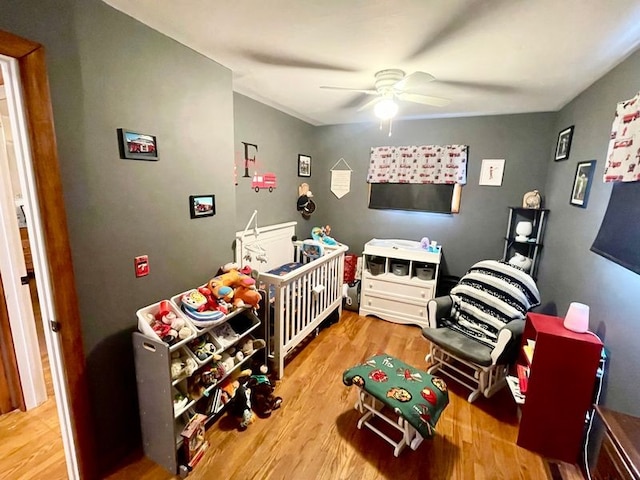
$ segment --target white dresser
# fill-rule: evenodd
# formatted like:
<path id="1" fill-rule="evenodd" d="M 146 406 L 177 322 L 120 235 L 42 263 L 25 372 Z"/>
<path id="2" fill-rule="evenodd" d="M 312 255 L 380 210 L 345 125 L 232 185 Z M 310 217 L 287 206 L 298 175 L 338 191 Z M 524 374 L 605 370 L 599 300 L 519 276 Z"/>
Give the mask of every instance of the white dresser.
<path id="1" fill-rule="evenodd" d="M 426 306 L 428 301 L 435 296 L 441 258 L 441 246 L 436 247 L 435 252 L 422 248 L 419 242 L 407 240 L 385 239 L 373 239 L 365 244 L 363 255 L 363 265 L 361 299 L 359 314 L 363 316 L 374 315 L 382 319 L 403 324 L 415 324 L 423 327 L 428 325 Z"/>

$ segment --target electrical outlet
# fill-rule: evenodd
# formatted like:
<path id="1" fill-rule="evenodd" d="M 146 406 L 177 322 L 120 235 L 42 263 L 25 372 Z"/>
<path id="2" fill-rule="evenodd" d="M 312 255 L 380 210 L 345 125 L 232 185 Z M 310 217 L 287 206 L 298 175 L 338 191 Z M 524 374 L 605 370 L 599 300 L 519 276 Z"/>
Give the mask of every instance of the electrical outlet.
<path id="1" fill-rule="evenodd" d="M 134 258 L 135 274 L 137 278 L 149 275 L 149 263 L 147 254 L 146 255 L 138 256 Z"/>

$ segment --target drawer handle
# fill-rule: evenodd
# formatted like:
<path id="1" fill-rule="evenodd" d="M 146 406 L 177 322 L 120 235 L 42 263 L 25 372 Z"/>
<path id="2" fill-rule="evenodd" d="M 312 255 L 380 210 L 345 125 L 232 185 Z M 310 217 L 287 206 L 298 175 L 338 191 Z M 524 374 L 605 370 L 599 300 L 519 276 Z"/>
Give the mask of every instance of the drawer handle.
<path id="1" fill-rule="evenodd" d="M 423 298 L 426 296 L 426 292 L 422 291 L 420 293 Z"/>
<path id="2" fill-rule="evenodd" d="M 371 282 L 369 285 L 370 290 L 371 289 L 373 288 L 373 284 Z"/>

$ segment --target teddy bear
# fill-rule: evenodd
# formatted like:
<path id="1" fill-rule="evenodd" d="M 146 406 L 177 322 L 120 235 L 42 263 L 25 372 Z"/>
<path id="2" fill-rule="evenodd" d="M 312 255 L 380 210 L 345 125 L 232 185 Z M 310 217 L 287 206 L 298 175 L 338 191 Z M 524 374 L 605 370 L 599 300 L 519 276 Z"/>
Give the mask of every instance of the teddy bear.
<path id="1" fill-rule="evenodd" d="M 261 418 L 266 418 L 270 416 L 273 410 L 279 409 L 282 403 L 282 398 L 274 395 L 275 388 L 268 376 L 268 369 L 265 364 L 259 368 L 260 374 L 252 374 L 248 379 L 247 384 L 251 393 L 251 405 L 254 412 Z"/>

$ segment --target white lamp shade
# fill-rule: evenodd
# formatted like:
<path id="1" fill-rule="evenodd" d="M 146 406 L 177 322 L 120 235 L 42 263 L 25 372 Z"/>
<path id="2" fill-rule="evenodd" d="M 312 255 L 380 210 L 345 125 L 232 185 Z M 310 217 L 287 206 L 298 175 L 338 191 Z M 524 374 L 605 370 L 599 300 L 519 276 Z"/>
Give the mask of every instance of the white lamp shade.
<path id="1" fill-rule="evenodd" d="M 584 333 L 588 331 L 589 323 L 589 315 L 590 309 L 588 305 L 576 302 L 572 302 L 570 305 L 564 320 L 564 327 L 572 331 L 579 333 Z"/>
<path id="2" fill-rule="evenodd" d="M 396 102 L 391 98 L 385 98 L 380 101 L 375 105 L 374 110 L 375 115 L 382 120 L 388 120 L 394 117 L 397 113 L 399 108 Z"/>

